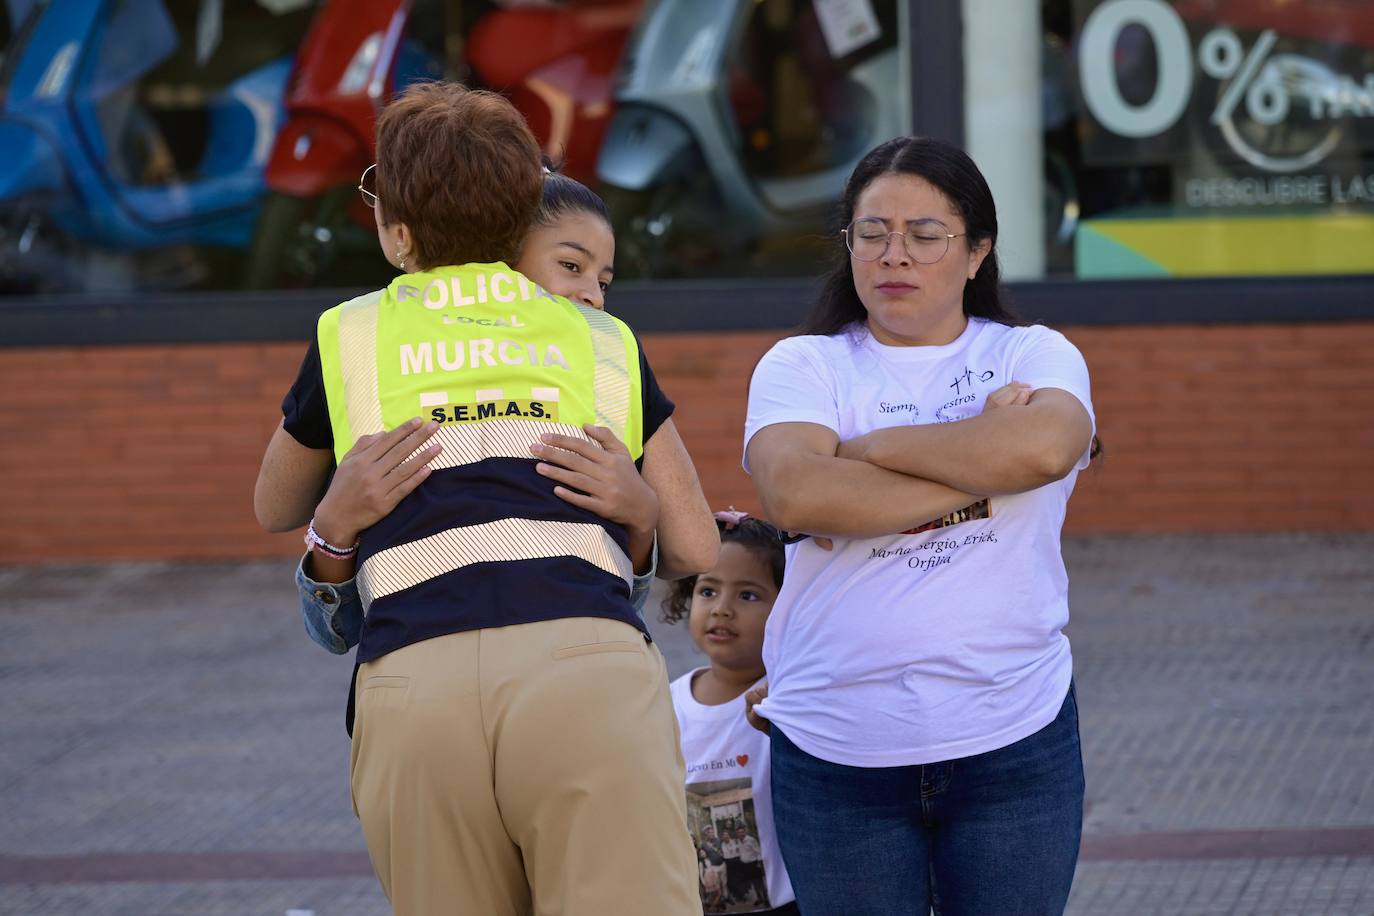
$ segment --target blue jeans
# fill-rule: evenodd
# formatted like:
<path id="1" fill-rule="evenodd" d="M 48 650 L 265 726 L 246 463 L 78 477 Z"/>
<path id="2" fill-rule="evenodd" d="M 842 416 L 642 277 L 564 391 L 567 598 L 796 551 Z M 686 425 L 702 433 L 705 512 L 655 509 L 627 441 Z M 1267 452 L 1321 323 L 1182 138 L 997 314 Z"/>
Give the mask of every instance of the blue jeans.
<path id="1" fill-rule="evenodd" d="M 771 731 L 772 798 L 780 848 L 802 912 L 809 916 L 924 916 L 932 910 L 939 916 L 1059 916 L 1066 906 L 1078 855 L 1082 823 L 1084 784 L 1075 692 L 1072 685 L 1055 720 L 1038 732 L 1007 747 L 970 757 L 930 764 L 882 768 L 853 767 L 823 761 L 800 750 L 775 725 Z"/>

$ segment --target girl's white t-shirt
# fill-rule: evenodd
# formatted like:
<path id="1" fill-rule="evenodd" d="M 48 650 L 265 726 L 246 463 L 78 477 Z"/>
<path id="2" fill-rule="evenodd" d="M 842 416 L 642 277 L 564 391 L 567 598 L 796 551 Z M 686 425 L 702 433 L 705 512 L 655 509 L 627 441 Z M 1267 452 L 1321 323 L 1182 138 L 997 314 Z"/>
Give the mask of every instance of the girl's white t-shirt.
<path id="1" fill-rule="evenodd" d="M 795 899 L 776 839 L 771 802 L 769 737 L 750 726 L 745 716 L 745 696 L 723 704 L 703 705 L 692 696 L 691 682 L 704 668 L 682 675 L 669 686 L 680 730 L 682 750 L 686 766 L 686 787 L 690 826 L 695 841 L 700 843 L 703 827 L 710 823 L 720 841 L 720 823 L 752 822 L 758 828 L 755 838 L 761 848 L 767 899 L 759 902 L 753 893 L 744 897 L 757 905 L 755 909 L 734 909 L 730 912 L 757 912 L 781 906 Z"/>
<path id="2" fill-rule="evenodd" d="M 758 710 L 812 756 L 847 765 L 881 767 L 932 763 L 1007 747 L 1053 721 L 1068 691 L 1073 663 L 1063 628 L 1068 622 L 1067 580 L 1059 543 L 1066 505 L 1079 470 L 1089 462 L 1087 450 L 1067 477 L 1023 494 L 992 497 L 925 530 L 869 539 L 837 540 L 829 552 L 807 539 L 787 548 L 786 579 L 766 625 L 764 651 L 770 693 Z M 981 413 L 987 394 L 1012 381 L 1066 390 L 1093 415 L 1086 364 L 1078 350 L 1059 333 L 1043 326 L 1012 327 L 972 318 L 959 338 L 943 347 L 892 347 L 877 343 L 862 325 L 837 335 L 792 337 L 779 342 L 762 358 L 751 380 L 745 442 L 766 425 L 789 422 L 819 423 L 848 440 L 876 429 L 911 424 L 952 422 Z"/>

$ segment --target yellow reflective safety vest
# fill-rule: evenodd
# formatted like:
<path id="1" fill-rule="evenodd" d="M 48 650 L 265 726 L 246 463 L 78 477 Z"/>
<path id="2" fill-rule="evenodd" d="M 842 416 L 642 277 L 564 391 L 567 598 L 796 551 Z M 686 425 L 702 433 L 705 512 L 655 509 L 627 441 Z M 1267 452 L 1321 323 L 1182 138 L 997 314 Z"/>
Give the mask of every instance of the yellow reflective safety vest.
<path id="1" fill-rule="evenodd" d="M 360 437 L 389 430 L 418 415 L 442 424 L 432 441 L 443 445 L 430 477 L 386 518 L 362 534 L 356 578 L 366 613 L 358 660 L 367 661 L 416 641 L 458 631 L 573 616 L 611 617 L 645 628 L 629 601 L 632 570 L 624 528 L 555 497 L 552 481 L 537 474 L 529 448 L 547 431 L 586 439 L 582 424 L 609 426 L 638 460 L 643 450 L 643 399 L 638 342 L 625 324 L 610 315 L 551 294 L 502 262 L 449 267 L 397 277 L 389 286 L 326 311 L 318 321 L 318 344 L 337 461 Z"/>

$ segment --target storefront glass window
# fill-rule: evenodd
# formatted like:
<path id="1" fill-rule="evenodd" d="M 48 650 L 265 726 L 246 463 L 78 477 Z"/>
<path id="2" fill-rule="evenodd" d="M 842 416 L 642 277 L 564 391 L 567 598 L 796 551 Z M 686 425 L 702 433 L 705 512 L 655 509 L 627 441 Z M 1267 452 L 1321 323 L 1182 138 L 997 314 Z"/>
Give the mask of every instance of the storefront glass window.
<path id="1" fill-rule="evenodd" d="M 1041 88 L 1037 106 L 1042 128 L 1044 272 L 1090 278 L 1374 273 L 1374 4 L 1325 0 L 1049 0 L 1041 4 Z M 995 32 L 997 24 L 967 18 L 981 0 L 965 0 L 966 24 L 976 35 Z M 969 100 L 970 120 L 1000 101 L 995 89 Z M 1013 196 L 1013 205 L 1024 210 L 1031 201 Z M 1011 42 L 1011 37 L 991 35 L 985 42 Z"/>
<path id="2" fill-rule="evenodd" d="M 772 0 L 702 3 L 685 0 L 661 0 L 648 6 L 627 51 L 615 97 L 616 113 L 599 155 L 597 175 L 615 217 L 620 256 L 631 275 L 657 277 L 812 273 L 830 211 L 852 166 L 872 146 L 909 129 L 909 103 L 904 81 L 904 26 L 896 0 Z"/>
<path id="3" fill-rule="evenodd" d="M 446 77 L 506 93 L 565 172 L 602 192 L 615 216 L 619 277 L 748 276 L 813 273 L 831 209 L 854 162 L 877 143 L 911 130 L 906 5 L 895 0 L 369 0 L 121 1 L 83 5 L 78 17 L 64 3 L 6 0 L 0 54 L 0 157 L 10 166 L 0 178 L 0 294 L 380 285 L 390 274 L 377 252 L 371 212 L 360 205 L 353 185 L 372 159 L 376 112 L 391 95 L 418 79 Z"/>

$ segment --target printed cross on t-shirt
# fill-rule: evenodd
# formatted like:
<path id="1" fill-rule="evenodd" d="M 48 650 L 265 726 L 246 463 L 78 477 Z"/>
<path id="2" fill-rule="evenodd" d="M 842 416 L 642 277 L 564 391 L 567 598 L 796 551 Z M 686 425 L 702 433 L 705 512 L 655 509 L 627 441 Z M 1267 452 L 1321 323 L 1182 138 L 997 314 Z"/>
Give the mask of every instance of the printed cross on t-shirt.
<path id="1" fill-rule="evenodd" d="M 966 365 L 963 373 L 956 375 L 953 381 L 948 387 L 954 388 L 956 395 L 962 394 L 962 386 L 967 383 L 971 390 L 973 381 L 975 377 L 982 382 L 987 382 L 995 376 L 995 371 L 991 370 L 975 373 Z"/>

